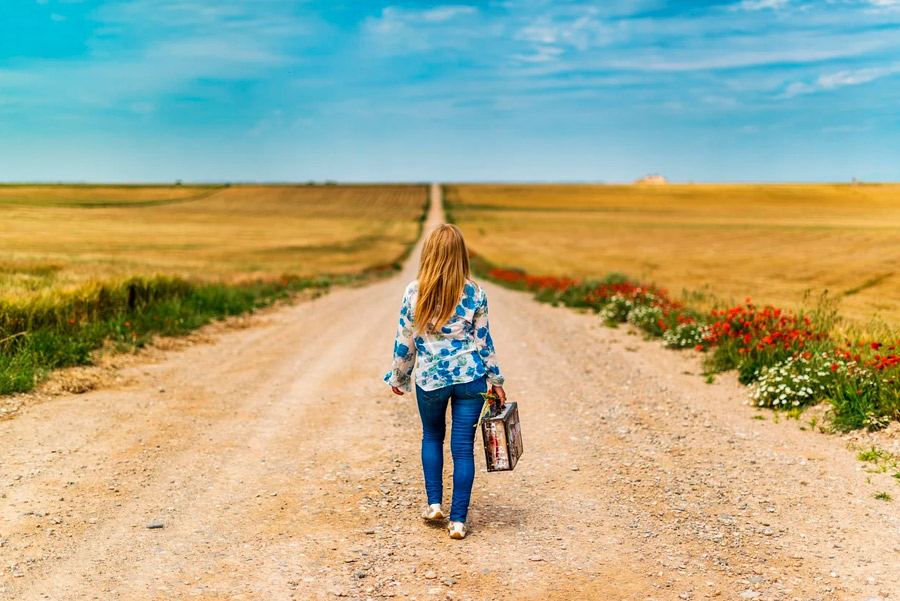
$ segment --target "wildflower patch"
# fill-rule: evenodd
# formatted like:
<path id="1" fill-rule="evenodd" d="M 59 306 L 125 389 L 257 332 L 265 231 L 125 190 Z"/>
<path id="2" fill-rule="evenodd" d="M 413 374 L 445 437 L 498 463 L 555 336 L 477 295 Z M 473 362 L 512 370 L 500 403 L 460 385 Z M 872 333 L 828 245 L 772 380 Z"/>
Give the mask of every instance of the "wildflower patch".
<path id="1" fill-rule="evenodd" d="M 592 310 L 607 324 L 629 323 L 662 340 L 667 348 L 696 350 L 705 354 L 704 365 L 709 374 L 736 369 L 740 382 L 749 385 L 750 400 L 758 406 L 779 409 L 791 409 L 829 401 L 832 406 L 832 423 L 840 430 L 884 428 L 891 420 L 900 420 L 900 356 L 897 352 L 900 341 L 835 340 L 832 334 L 837 317 L 832 307 L 818 307 L 807 313 L 797 313 L 770 305 L 756 306 L 749 297 L 740 305 L 701 311 L 671 298 L 665 289 L 630 281 L 621 274 L 613 274 L 602 280 L 581 280 L 565 277 L 535 276 L 520 270 L 496 268 L 480 257 L 472 255 L 472 266 L 487 278 L 510 287 L 531 291 L 541 301 Z"/>

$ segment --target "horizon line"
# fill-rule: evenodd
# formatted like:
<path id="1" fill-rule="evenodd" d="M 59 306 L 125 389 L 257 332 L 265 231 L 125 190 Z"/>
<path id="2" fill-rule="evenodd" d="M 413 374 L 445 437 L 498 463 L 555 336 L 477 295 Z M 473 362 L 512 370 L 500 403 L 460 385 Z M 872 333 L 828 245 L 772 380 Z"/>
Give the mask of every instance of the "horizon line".
<path id="1" fill-rule="evenodd" d="M 624 181 L 604 180 L 368 180 L 295 180 L 191 181 L 177 180 L 169 182 L 165 181 L 110 180 L 104 181 L 77 180 L 73 181 L 54 180 L 12 181 L 0 182 L 0 187 L 57 186 L 111 187 L 115 186 L 130 187 L 192 187 L 215 186 L 219 187 L 240 186 L 355 186 L 378 185 L 382 186 L 429 185 L 433 184 L 448 185 L 583 185 L 611 186 L 636 185 L 647 187 L 658 187 L 692 185 L 845 185 L 849 186 L 870 185 L 898 185 L 900 181 L 850 180 L 831 181 L 823 180 L 673 180 L 662 182 L 644 182 L 639 180 Z"/>

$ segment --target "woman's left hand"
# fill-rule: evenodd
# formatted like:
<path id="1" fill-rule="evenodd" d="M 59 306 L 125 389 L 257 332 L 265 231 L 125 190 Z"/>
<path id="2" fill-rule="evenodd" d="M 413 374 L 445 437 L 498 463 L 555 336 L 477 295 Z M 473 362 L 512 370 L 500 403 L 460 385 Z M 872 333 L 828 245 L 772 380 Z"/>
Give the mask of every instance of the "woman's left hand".
<path id="1" fill-rule="evenodd" d="M 404 392 L 399 389 L 398 387 L 392 387 L 392 390 L 394 394 L 402 396 L 403 394 L 404 396 Z"/>
<path id="2" fill-rule="evenodd" d="M 501 406 L 506 404 L 506 394 L 502 386 L 493 385 L 492 390 L 493 394 L 497 395 L 499 398 Z"/>

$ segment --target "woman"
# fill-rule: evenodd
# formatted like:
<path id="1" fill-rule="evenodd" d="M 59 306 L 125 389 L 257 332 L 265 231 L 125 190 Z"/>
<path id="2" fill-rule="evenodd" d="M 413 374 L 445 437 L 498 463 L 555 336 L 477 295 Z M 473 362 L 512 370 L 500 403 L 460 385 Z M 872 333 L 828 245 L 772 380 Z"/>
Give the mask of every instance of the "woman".
<path id="1" fill-rule="evenodd" d="M 453 488 L 448 530 L 451 538 L 461 539 L 466 536 L 466 519 L 475 472 L 473 449 L 477 424 L 488 386 L 505 402 L 504 379 L 500 372 L 488 325 L 487 301 L 484 290 L 470 279 L 468 255 L 462 233 L 456 226 L 444 224 L 434 229 L 426 239 L 421 257 L 417 280 L 408 284 L 403 298 L 394 349 L 393 368 L 384 378 L 396 395 L 409 391 L 414 363 L 417 404 L 423 427 L 422 449 L 421 453 L 428 504 L 423 516 L 427 520 L 442 520 L 445 516 L 442 506 L 442 473 L 446 407 L 450 404 L 452 417 L 451 450 L 453 461 Z"/>

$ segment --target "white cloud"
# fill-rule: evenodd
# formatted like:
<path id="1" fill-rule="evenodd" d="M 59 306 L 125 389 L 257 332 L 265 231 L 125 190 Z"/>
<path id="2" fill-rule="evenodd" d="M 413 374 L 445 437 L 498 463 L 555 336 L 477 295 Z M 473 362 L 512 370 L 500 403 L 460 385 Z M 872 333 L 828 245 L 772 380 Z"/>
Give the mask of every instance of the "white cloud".
<path id="1" fill-rule="evenodd" d="M 895 15 L 900 13 L 900 0 L 861 0 L 869 6 L 867 12 L 877 15 Z"/>
<path id="2" fill-rule="evenodd" d="M 63 15 L 57 13 L 53 13 L 50 15 L 50 19 L 55 22 L 62 22 L 67 20 L 67 18 Z"/>
<path id="3" fill-rule="evenodd" d="M 677 49 L 661 53 L 654 51 L 636 51 L 629 57 L 610 60 L 607 64 L 617 68 L 649 72 L 677 72 L 723 70 L 789 63 L 810 63 L 862 54 L 863 50 L 856 51 L 852 48 L 817 48 L 786 47 L 766 49 L 759 48 L 749 49 L 734 49 L 730 51 L 714 52 L 714 48 L 702 49 Z"/>
<path id="4" fill-rule="evenodd" d="M 592 47 L 605 46 L 612 40 L 615 27 L 596 17 L 595 10 L 588 8 L 585 13 L 569 18 L 540 17 L 519 30 L 515 37 L 517 40 L 539 44 L 559 44 L 569 46 L 582 51 Z"/>
<path id="5" fill-rule="evenodd" d="M 859 85 L 898 71 L 898 65 L 889 67 L 867 68 L 855 70 L 846 70 L 827 75 L 824 75 L 818 78 L 818 83 L 821 88 L 829 89 L 851 85 Z"/>
<path id="6" fill-rule="evenodd" d="M 789 4 L 790 0 L 742 0 L 737 6 L 739 9 L 752 11 L 769 9 L 776 10 L 783 8 Z"/>
<path id="7" fill-rule="evenodd" d="M 370 17 L 363 25 L 371 31 L 384 34 L 396 34 L 408 28 L 423 25 L 443 24 L 463 16 L 477 14 L 476 7 L 461 5 L 446 5 L 425 9 L 409 9 L 393 6 L 383 8 L 380 17 Z"/>
<path id="8" fill-rule="evenodd" d="M 103 34 L 127 34 L 138 39 L 181 39 L 186 35 L 190 37 L 220 37 L 224 35 L 239 35 L 254 36 L 256 45 L 265 46 L 317 32 L 328 31 L 324 22 L 309 15 L 298 16 L 281 0 L 219 0 L 215 2 L 199 0 L 129 0 L 125 2 L 101 4 L 93 13 L 92 20 L 104 24 L 99 32 Z"/>
<path id="9" fill-rule="evenodd" d="M 725 109 L 730 109 L 737 108 L 740 104 L 736 98 L 712 94 L 706 94 L 700 97 L 701 102 L 707 105 Z"/>
<path id="10" fill-rule="evenodd" d="M 737 3 L 695 14 L 668 16 L 649 15 L 623 19 L 603 17 L 591 6 L 563 4 L 532 15 L 515 31 L 514 40 L 531 45 L 528 53 L 508 43 L 509 55 L 518 61 L 529 55 L 542 59 L 549 57 L 539 49 L 543 46 L 563 48 L 566 52 L 555 60 L 542 60 L 544 74 L 615 69 L 649 74 L 736 70 L 760 67 L 797 70 L 804 65 L 872 54 L 900 52 L 900 38 L 885 25 L 899 24 L 860 10 L 858 5 L 841 4 L 839 9 L 797 12 L 807 6 L 795 0 L 788 11 L 777 15 L 768 10 L 749 11 L 737 16 L 734 12 Z M 785 0 L 754 0 L 759 8 L 786 5 Z M 768 79 L 772 73 L 758 68 L 755 78 Z M 780 76 L 776 83 L 765 86 L 769 91 L 783 85 L 784 77 Z"/>
<path id="11" fill-rule="evenodd" d="M 530 63 L 542 63 L 554 60 L 564 53 L 563 49 L 553 46 L 541 45 L 536 48 L 533 54 L 518 54 L 513 56 L 514 59 Z"/>
<path id="12" fill-rule="evenodd" d="M 804 82 L 791 82 L 777 98 L 792 98 L 796 96 L 815 92 L 816 88 L 812 85 Z"/>
<path id="13" fill-rule="evenodd" d="M 849 58 L 870 63 L 900 50 L 900 41 L 891 27 L 900 21 L 874 8 L 900 4 L 900 0 L 829 0 L 828 8 L 797 12 L 815 0 L 731 0 L 731 4 L 680 11 L 652 12 L 659 0 L 612 0 L 604 4 L 585 0 L 519 0 L 468 5 L 471 0 L 447 0 L 449 4 L 399 2 L 361 21 L 360 28 L 333 29 L 336 52 L 305 54 L 296 43 L 313 28 L 330 29 L 316 14 L 302 16 L 282 0 L 125 0 L 101 4 L 90 17 L 108 29 L 87 42 L 92 54 L 82 59 L 34 62 L 15 71 L 18 82 L 0 69 L 0 103 L 10 87 L 21 104 L 53 104 L 70 94 L 72 111 L 111 107 L 164 116 L 167 101 L 179 93 L 229 101 L 218 81 L 261 81 L 295 69 L 284 89 L 296 102 L 319 112 L 333 101 L 316 96 L 323 89 L 336 97 L 365 96 L 366 109 L 396 100 L 421 116 L 457 114 L 461 111 L 513 110 L 602 97 L 610 106 L 639 101 L 677 112 L 727 110 L 771 102 L 773 95 L 785 98 L 871 81 L 885 75 L 878 69 L 842 70 L 821 65 Z M 275 118 L 268 115 L 242 130 L 252 135 L 261 133 Z M 136 42 L 119 46 L 108 43 L 111 36 Z M 407 77 L 425 72 L 439 62 L 442 68 L 428 71 L 428 77 Z M 315 71 L 303 73 L 303 63 L 315 64 Z M 393 58 L 403 57 L 400 70 Z M 88 79 L 93 86 L 77 86 Z"/>
<path id="14" fill-rule="evenodd" d="M 871 67 L 852 70 L 845 70 L 820 76 L 811 82 L 791 82 L 779 96 L 779 98 L 787 99 L 802 95 L 835 89 L 847 86 L 854 86 L 870 82 L 880 78 L 900 73 L 900 62 L 877 67 Z"/>
<path id="15" fill-rule="evenodd" d="M 287 62 L 287 57 L 270 48 L 252 43 L 245 39 L 241 39 L 235 36 L 228 36 L 221 38 L 200 38 L 170 41 L 161 43 L 148 51 L 148 55 L 153 58 L 164 58 L 198 60 L 220 61 L 233 64 L 240 63 L 276 64 Z"/>
<path id="16" fill-rule="evenodd" d="M 394 6 L 383 8 L 379 16 L 366 18 L 362 24 L 364 40 L 370 47 L 380 53 L 400 55 L 433 51 L 438 48 L 460 48 L 465 46 L 469 40 L 489 35 L 483 22 L 470 23 L 471 19 L 466 18 L 477 14 L 478 10 L 474 6 L 460 5 L 445 5 L 424 9 L 410 9 Z"/>
<path id="17" fill-rule="evenodd" d="M 470 15 L 478 12 L 474 6 L 456 5 L 449 5 L 436 7 L 420 11 L 419 17 L 422 21 L 430 23 L 442 23 L 456 18 L 463 15 Z"/>
<path id="18" fill-rule="evenodd" d="M 80 58 L 28 60 L 15 69 L 0 70 L 0 94 L 7 105 L 39 107 L 49 113 L 56 107 L 56 114 L 99 114 L 111 108 L 143 115 L 154 113 L 173 94 L 188 93 L 193 97 L 220 94 L 219 90 L 196 92 L 198 82 L 251 80 L 261 78 L 295 61 L 295 53 L 313 27 L 325 33 L 329 27 L 310 15 L 301 16 L 276 0 L 220 0 L 205 2 L 197 0 L 129 0 L 124 2 L 103 4 L 90 14 L 91 21 L 102 23 L 93 36 L 85 39 L 86 53 Z M 90 80 L 90 87 L 80 84 Z"/>

